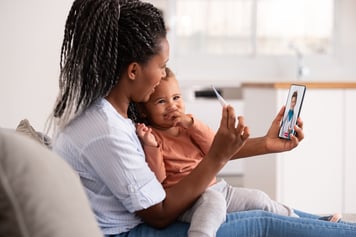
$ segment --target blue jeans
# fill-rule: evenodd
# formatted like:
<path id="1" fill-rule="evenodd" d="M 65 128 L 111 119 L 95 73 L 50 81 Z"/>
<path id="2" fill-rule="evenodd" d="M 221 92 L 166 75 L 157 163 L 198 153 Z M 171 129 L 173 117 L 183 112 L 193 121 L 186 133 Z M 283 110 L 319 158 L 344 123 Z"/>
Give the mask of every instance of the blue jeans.
<path id="1" fill-rule="evenodd" d="M 233 213 L 229 213 L 227 216 L 226 222 L 222 224 L 217 233 L 217 237 L 246 237 L 250 236 L 259 237 L 341 237 L 356 237 L 356 223 L 348 223 L 344 222 L 334 223 L 326 221 L 318 220 L 319 216 L 314 215 L 299 211 L 295 211 L 299 218 L 293 217 L 283 216 L 269 212 L 258 210 L 253 211 L 245 211 Z M 141 224 L 128 232 L 117 235 L 112 235 L 109 237 L 167 237 L 186 237 L 189 224 L 181 222 L 176 222 L 164 229 L 155 229 L 145 224 Z"/>

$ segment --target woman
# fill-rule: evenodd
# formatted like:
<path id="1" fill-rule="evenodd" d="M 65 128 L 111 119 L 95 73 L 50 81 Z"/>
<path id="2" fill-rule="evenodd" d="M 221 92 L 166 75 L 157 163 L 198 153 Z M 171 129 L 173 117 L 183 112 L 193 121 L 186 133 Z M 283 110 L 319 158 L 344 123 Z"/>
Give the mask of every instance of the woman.
<path id="1" fill-rule="evenodd" d="M 232 107 L 226 105 L 223 109 L 221 123 L 210 150 L 197 168 L 173 187 L 165 191 L 145 161 L 144 153 L 135 132 L 135 127 L 129 116 L 134 114 L 130 102 L 146 102 L 165 73 L 165 67 L 169 57 L 169 49 L 164 22 L 160 11 L 150 4 L 139 1 L 107 0 L 75 0 L 67 18 L 61 56 L 60 91 L 53 114 L 59 131 L 54 142 L 54 150 L 64 158 L 79 174 L 100 227 L 106 236 L 185 236 L 189 225 L 175 221 L 178 216 L 191 206 L 204 191 L 217 173 L 234 154 L 241 144 L 242 126 L 235 127 L 236 117 Z M 218 231 L 217 236 L 302 236 L 303 232 L 311 236 L 349 236 L 356 234 L 356 227 L 346 224 L 338 224 L 310 219 L 285 217 L 261 211 L 250 211 L 228 215 L 227 220 Z M 249 139 L 239 153 L 239 158 L 268 153 L 291 150 L 303 139 L 302 120 L 295 128 L 297 135 L 288 140 L 277 139 L 278 130 L 283 114 L 283 108 L 278 114 L 266 136 L 258 138 Z"/>

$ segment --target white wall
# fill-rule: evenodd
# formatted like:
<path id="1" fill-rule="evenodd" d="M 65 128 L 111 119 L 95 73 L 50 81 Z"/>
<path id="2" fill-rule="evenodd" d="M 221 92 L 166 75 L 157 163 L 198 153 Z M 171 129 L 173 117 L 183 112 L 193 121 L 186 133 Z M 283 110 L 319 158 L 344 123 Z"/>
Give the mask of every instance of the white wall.
<path id="1" fill-rule="evenodd" d="M 283 56 L 279 57 L 273 56 L 242 57 L 228 57 L 220 58 L 216 57 L 213 59 L 206 57 L 198 58 L 180 58 L 174 59 L 169 62 L 179 75 L 181 80 L 196 84 L 200 84 L 207 80 L 225 84 L 226 80 L 231 81 L 236 85 L 246 81 L 267 81 L 280 80 L 285 81 L 296 80 L 296 57 L 292 56 Z M 305 63 L 310 69 L 310 76 L 304 79 L 314 81 L 356 81 L 356 69 L 355 65 L 356 57 L 356 32 L 355 28 L 356 20 L 356 0 L 335 0 L 335 28 L 334 53 L 327 57 L 305 57 Z M 315 10 L 317 15 L 317 8 Z"/>
<path id="2" fill-rule="evenodd" d="M 54 104 L 57 93 L 60 51 L 66 17 L 72 1 L 68 0 L 0 0 L 0 7 L 0 110 L 0 127 L 15 128 L 21 119 L 28 118 L 36 129 L 42 130 Z"/>
<path id="3" fill-rule="evenodd" d="M 0 127 L 15 128 L 21 119 L 28 118 L 36 129 L 42 130 L 45 122 L 53 107 L 58 90 L 58 83 L 60 48 L 62 40 L 65 22 L 72 0 L 0 0 L 0 7 Z M 170 65 L 174 66 L 177 74 L 184 84 L 209 84 L 213 82 L 236 85 L 244 81 L 255 80 L 289 80 L 295 76 L 295 57 L 273 59 L 269 58 L 242 58 L 233 60 L 225 58 L 217 62 L 205 61 L 204 59 L 192 62 L 189 58 L 183 59 L 171 59 Z M 332 57 L 324 59 L 312 58 L 306 58 L 306 63 L 310 67 L 313 80 L 356 80 L 356 67 L 354 67 L 356 59 L 356 32 L 354 26 L 356 22 L 356 0 L 336 0 L 337 20 L 336 18 L 337 35 L 335 39 L 336 53 Z"/>

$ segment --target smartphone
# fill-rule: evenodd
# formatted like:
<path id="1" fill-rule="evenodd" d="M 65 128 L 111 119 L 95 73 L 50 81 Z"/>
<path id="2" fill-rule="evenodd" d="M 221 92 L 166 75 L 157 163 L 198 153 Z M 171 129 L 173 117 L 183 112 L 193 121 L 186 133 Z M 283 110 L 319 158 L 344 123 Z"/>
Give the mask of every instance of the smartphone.
<path id="1" fill-rule="evenodd" d="M 279 137 L 283 139 L 290 139 L 291 134 L 295 135 L 294 126 L 295 126 L 297 122 L 297 118 L 299 117 L 304 98 L 304 97 L 306 90 L 306 86 L 302 85 L 294 84 L 292 84 L 289 90 L 286 104 L 286 108 L 284 113 L 283 120 L 282 120 L 279 132 Z"/>

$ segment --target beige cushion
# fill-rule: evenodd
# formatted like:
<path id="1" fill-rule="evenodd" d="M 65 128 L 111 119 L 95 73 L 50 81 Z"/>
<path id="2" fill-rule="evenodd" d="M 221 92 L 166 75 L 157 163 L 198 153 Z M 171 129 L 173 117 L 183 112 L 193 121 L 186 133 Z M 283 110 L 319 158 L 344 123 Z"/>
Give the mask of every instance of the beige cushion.
<path id="1" fill-rule="evenodd" d="M 83 188 L 77 175 L 69 166 L 66 162 L 48 149 L 26 136 L 21 135 L 15 132 L 11 132 L 0 129 L 0 236 L 8 236 L 15 237 L 19 236 L 48 237 L 80 236 L 91 237 L 103 236 L 98 227 Z"/>
<path id="2" fill-rule="evenodd" d="M 46 146 L 51 149 L 51 138 L 47 136 L 43 133 L 35 130 L 27 119 L 22 119 L 24 120 L 21 120 L 16 128 L 16 131 L 28 136 L 33 139 Z"/>

